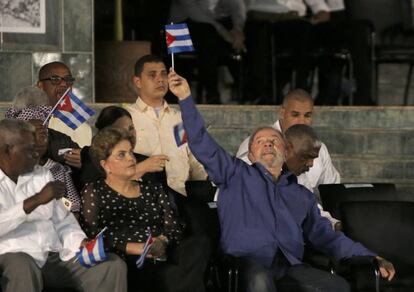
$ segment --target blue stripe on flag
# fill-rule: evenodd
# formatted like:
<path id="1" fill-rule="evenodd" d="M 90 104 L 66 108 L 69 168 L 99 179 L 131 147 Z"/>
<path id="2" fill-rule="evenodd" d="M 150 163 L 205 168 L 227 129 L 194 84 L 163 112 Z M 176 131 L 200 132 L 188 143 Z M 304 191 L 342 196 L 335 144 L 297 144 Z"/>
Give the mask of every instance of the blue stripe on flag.
<path id="1" fill-rule="evenodd" d="M 168 52 L 169 54 L 174 53 L 185 52 L 194 51 L 194 47 L 192 46 L 173 46 L 168 48 Z"/>
<path id="2" fill-rule="evenodd" d="M 187 35 L 177 35 L 173 37 L 175 37 L 175 41 L 191 40 L 191 37 L 188 33 Z"/>
<path id="3" fill-rule="evenodd" d="M 83 102 L 75 95 L 71 92 L 69 92 L 69 95 L 71 99 L 75 103 L 80 107 L 88 114 L 91 116 L 93 116 L 95 113 L 91 108 L 87 107 L 85 103 Z"/>
<path id="4" fill-rule="evenodd" d="M 101 235 L 98 240 L 98 249 L 99 255 L 101 259 L 101 261 L 103 261 L 107 260 L 107 257 L 105 252 L 104 249 L 103 236 Z"/>
<path id="5" fill-rule="evenodd" d="M 184 29 L 188 28 L 186 23 L 179 23 L 177 24 L 165 25 L 166 30 L 182 29 Z"/>
<path id="6" fill-rule="evenodd" d="M 75 130 L 78 126 L 75 124 L 68 118 L 64 115 L 58 110 L 57 109 L 54 113 L 55 116 L 60 119 L 68 126 L 72 129 Z"/>

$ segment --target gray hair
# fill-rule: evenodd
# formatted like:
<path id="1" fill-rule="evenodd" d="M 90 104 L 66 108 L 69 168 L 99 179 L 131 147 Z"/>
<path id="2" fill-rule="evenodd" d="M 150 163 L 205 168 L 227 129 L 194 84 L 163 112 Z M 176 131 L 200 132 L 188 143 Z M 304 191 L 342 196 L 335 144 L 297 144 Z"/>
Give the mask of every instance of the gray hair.
<path id="1" fill-rule="evenodd" d="M 259 131 L 270 129 L 272 130 L 279 134 L 282 139 L 284 140 L 283 134 L 278 130 L 270 126 L 260 126 L 254 130 L 252 134 L 249 138 L 248 149 L 250 151 L 252 143 L 253 144 L 255 137 Z"/>
<path id="2" fill-rule="evenodd" d="M 29 86 L 21 89 L 15 96 L 13 102 L 13 108 L 20 110 L 25 108 L 32 107 L 48 105 L 49 103 L 47 94 L 42 90 L 39 88 L 35 86 Z"/>
<path id="3" fill-rule="evenodd" d="M 321 147 L 322 143 L 318 136 L 313 128 L 307 125 L 301 124 L 297 124 L 288 128 L 284 133 L 286 141 L 294 146 L 296 150 L 302 152 L 306 151 L 310 151 L 314 149 L 318 149 Z"/>
<path id="4" fill-rule="evenodd" d="M 26 122 L 21 120 L 11 119 L 4 119 L 0 121 L 0 149 L 1 149 L 7 144 L 15 144 L 16 142 L 22 134 L 22 133 L 26 132 L 35 133 L 35 127 L 32 125 Z"/>

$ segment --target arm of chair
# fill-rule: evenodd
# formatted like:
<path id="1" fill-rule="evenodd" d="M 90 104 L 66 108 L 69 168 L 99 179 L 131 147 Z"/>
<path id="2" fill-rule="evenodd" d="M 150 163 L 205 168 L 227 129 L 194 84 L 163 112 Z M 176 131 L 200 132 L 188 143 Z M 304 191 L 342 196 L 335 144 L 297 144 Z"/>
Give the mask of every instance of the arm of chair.
<path id="1" fill-rule="evenodd" d="M 335 269 L 337 273 L 342 275 L 346 273 L 351 276 L 351 284 L 358 289 L 366 289 L 366 286 L 371 286 L 372 290 L 372 282 L 369 281 L 370 277 L 369 275 L 372 275 L 375 283 L 375 291 L 379 292 L 380 279 L 379 264 L 377 259 L 373 256 L 356 256 L 351 258 L 339 261 L 335 265 Z M 357 276 L 361 274 L 363 276 Z"/>

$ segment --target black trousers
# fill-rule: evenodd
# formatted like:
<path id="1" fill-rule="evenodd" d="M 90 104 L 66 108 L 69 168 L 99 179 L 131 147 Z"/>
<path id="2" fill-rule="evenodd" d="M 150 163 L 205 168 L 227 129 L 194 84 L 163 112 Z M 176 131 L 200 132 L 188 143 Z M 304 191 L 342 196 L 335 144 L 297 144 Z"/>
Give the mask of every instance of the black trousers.
<path id="1" fill-rule="evenodd" d="M 279 255 L 275 261 L 271 268 L 266 268 L 252 259 L 246 258 L 242 258 L 240 271 L 241 283 L 240 287 L 246 292 L 268 292 L 285 291 L 308 292 L 349 292 L 350 288 L 346 280 L 336 275 L 332 275 L 331 273 L 316 269 L 310 266 L 305 264 L 290 266 L 283 255 Z"/>
<path id="2" fill-rule="evenodd" d="M 163 262 L 156 262 L 147 258 L 143 268 L 137 270 L 136 263 L 137 257 L 127 257 L 128 275 L 128 292 L 205 292 L 204 280 L 204 276 L 209 259 L 210 251 L 208 239 L 202 236 L 196 237 L 188 237 L 182 240 L 180 244 L 171 250 L 167 252 L 167 261 Z"/>

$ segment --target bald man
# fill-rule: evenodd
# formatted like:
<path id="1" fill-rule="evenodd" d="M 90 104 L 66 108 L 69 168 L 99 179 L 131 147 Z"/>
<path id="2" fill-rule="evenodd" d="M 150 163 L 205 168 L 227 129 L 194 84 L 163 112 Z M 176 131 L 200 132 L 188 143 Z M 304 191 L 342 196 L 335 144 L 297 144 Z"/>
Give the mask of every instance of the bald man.
<path id="1" fill-rule="evenodd" d="M 64 63 L 55 61 L 44 65 L 39 70 L 37 86 L 44 91 L 45 91 L 49 99 L 49 105 L 53 107 L 68 88 L 72 88 L 75 80 L 69 68 Z M 92 137 L 92 128 L 86 123 L 81 124 L 75 131 L 69 127 L 58 118 L 52 117 L 49 122 L 49 128 L 56 130 L 67 135 L 82 148 L 82 147 L 90 145 Z"/>

